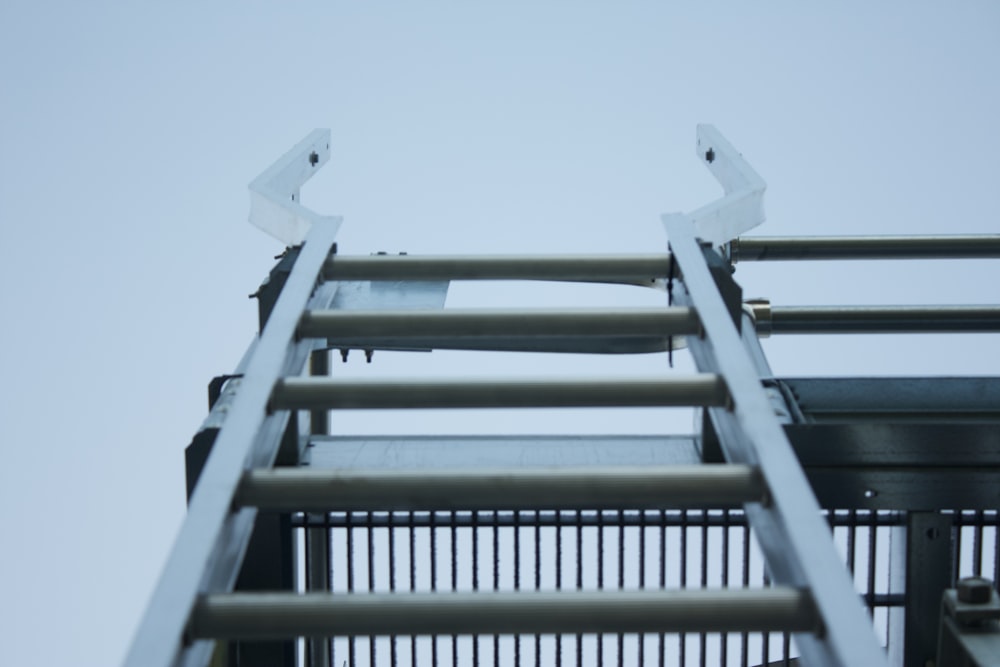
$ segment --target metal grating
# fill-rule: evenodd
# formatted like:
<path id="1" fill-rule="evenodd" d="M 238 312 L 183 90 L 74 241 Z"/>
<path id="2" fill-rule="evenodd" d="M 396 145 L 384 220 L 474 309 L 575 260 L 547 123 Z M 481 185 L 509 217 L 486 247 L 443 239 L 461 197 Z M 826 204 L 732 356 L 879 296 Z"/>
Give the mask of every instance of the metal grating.
<path id="1" fill-rule="evenodd" d="M 769 586 L 759 551 L 741 510 L 607 511 L 576 511 L 468 512 L 339 512 L 293 516 L 301 544 L 304 527 L 326 529 L 333 592 L 348 592 L 677 588 Z M 335 666 L 366 667 L 406 665 L 562 665 L 578 667 L 597 665 L 790 665 L 797 654 L 791 637 L 777 633 L 670 635 L 554 635 L 337 638 L 329 641 Z M 904 512 L 854 510 L 827 512 L 827 521 L 883 644 L 896 639 L 890 636 L 890 611 L 904 605 L 905 592 L 892 589 L 890 567 L 893 529 L 906 525 Z M 952 512 L 955 578 L 976 574 L 994 578 L 1000 549 L 997 512 Z"/>

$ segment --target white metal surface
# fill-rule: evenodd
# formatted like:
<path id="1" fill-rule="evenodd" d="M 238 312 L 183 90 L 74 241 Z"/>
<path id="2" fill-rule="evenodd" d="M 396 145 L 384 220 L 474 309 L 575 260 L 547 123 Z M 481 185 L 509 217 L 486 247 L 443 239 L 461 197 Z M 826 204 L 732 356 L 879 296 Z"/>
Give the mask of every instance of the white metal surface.
<path id="1" fill-rule="evenodd" d="M 251 205 L 249 219 L 251 223 L 288 246 L 296 245 L 302 242 L 313 224 L 320 222 L 333 226 L 334 233 L 343 220 L 339 216 L 321 216 L 300 204 L 300 188 L 307 181 L 328 161 L 330 154 L 330 130 L 317 128 L 298 144 L 261 174 L 249 185 Z"/>

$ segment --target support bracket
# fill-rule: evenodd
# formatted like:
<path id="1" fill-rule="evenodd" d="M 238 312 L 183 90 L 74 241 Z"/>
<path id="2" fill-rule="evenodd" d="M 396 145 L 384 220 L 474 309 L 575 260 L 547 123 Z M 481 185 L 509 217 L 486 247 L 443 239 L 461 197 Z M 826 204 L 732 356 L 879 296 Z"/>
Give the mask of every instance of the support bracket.
<path id="1" fill-rule="evenodd" d="M 723 245 L 764 222 L 763 196 L 766 189 L 766 183 L 715 127 L 707 124 L 699 124 L 697 128 L 696 154 L 722 186 L 725 194 L 722 198 L 701 207 L 685 216 L 695 224 L 696 236 L 716 246 Z"/>
<path id="2" fill-rule="evenodd" d="M 251 205 L 249 219 L 251 223 L 288 246 L 294 246 L 303 242 L 310 228 L 318 221 L 333 226 L 334 233 L 343 220 L 338 216 L 322 216 L 300 204 L 300 188 L 307 181 L 327 162 L 330 156 L 330 129 L 316 129 L 251 182 L 249 186 Z"/>

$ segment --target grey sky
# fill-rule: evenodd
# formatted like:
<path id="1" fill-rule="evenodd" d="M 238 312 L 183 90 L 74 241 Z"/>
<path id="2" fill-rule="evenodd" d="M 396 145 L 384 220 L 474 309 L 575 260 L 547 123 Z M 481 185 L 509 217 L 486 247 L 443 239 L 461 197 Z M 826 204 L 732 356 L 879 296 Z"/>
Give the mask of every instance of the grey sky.
<path id="1" fill-rule="evenodd" d="M 248 181 L 314 127 L 332 127 L 333 157 L 302 197 L 316 211 L 343 214 L 342 252 L 639 252 L 664 248 L 660 213 L 694 208 L 718 196 L 719 188 L 692 156 L 696 122 L 714 122 L 768 183 L 764 234 L 939 233 L 997 232 L 1000 8 L 993 2 L 781 3 L 496 3 L 490 6 L 452 2 L 358 4 L 341 2 L 172 4 L 37 2 L 14 0 L 0 6 L 0 216 L 3 331 L 0 508 L 7 536 L 0 560 L 0 664 L 112 665 L 120 661 L 183 515 L 183 450 L 205 413 L 205 386 L 210 377 L 233 369 L 255 329 L 256 305 L 248 299 L 282 248 L 246 223 Z M 828 303 L 996 303 L 997 263 L 851 264 L 739 267 L 746 292 L 785 305 Z M 766 347 L 779 373 L 1000 373 L 996 335 L 961 337 L 773 339 Z M 462 372 L 452 356 L 436 354 L 415 363 L 443 372 Z M 652 356 L 620 366 L 649 371 L 665 360 Z M 480 297 L 457 290 L 454 303 L 476 303 Z"/>

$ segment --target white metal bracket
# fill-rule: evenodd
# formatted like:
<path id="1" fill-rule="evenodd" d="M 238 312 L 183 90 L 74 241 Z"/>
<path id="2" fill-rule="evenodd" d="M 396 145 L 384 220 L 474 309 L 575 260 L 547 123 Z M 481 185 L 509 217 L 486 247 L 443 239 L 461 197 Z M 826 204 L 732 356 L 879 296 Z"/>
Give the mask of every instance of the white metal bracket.
<path id="1" fill-rule="evenodd" d="M 302 205 L 300 201 L 300 188 L 307 181 L 327 162 L 330 156 L 330 129 L 316 129 L 251 182 L 249 186 L 251 202 L 249 222 L 289 246 L 301 244 L 314 223 L 320 222 L 340 228 L 342 217 L 320 215 Z"/>
<path id="2" fill-rule="evenodd" d="M 717 246 L 722 245 L 764 222 L 763 197 L 766 187 L 765 182 L 714 126 L 700 123 L 697 127 L 696 154 L 722 186 L 725 194 L 722 198 L 701 207 L 685 216 L 694 223 L 697 236 Z"/>

